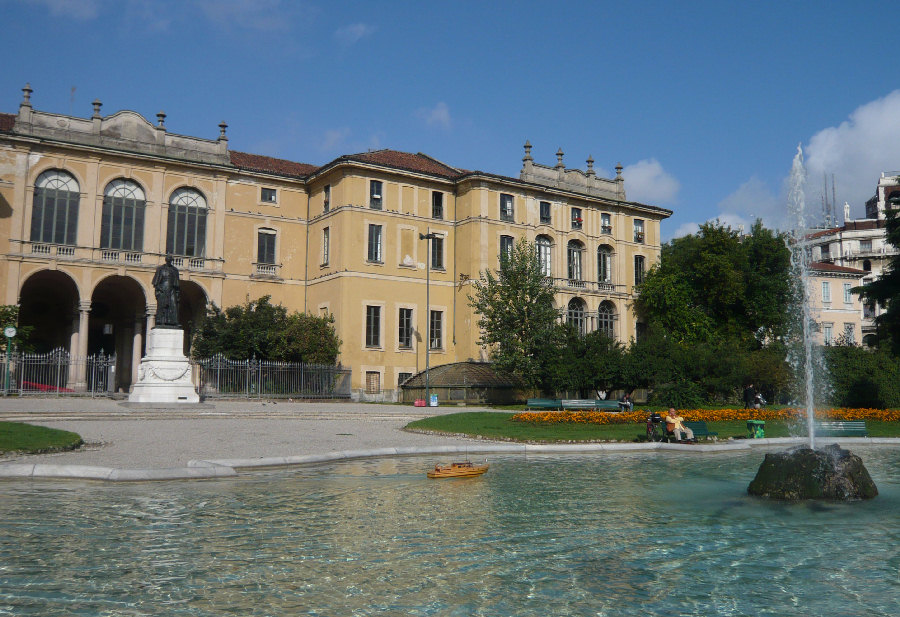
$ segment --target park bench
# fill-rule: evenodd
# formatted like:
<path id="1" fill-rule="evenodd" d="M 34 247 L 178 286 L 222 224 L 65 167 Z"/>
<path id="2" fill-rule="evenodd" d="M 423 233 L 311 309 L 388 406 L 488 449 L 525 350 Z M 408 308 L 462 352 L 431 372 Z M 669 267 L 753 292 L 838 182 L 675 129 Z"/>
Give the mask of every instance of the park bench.
<path id="1" fill-rule="evenodd" d="M 817 422 L 814 429 L 816 436 L 831 437 L 868 437 L 865 421 L 828 421 L 826 422 Z"/>
<path id="2" fill-rule="evenodd" d="M 526 405 L 528 409 L 551 409 L 556 410 L 561 409 L 561 401 L 558 399 L 550 399 L 532 398 L 527 400 L 527 404 Z"/>
<path id="3" fill-rule="evenodd" d="M 709 437 L 718 437 L 718 432 L 713 431 L 709 431 L 706 421 L 686 421 L 682 423 L 686 428 L 690 428 L 692 431 L 696 440 L 702 437 L 710 438 Z M 666 433 L 666 437 L 674 439 L 674 432 L 668 432 L 664 427 L 663 429 Z M 662 426 L 665 427 L 664 417 Z"/>
<path id="4" fill-rule="evenodd" d="M 621 410 L 621 406 L 618 401 L 614 400 L 610 400 L 597 399 L 595 402 L 595 408 L 599 410 L 613 410 L 617 411 Z"/>
<path id="5" fill-rule="evenodd" d="M 596 403 L 594 399 L 563 399 L 561 402 L 562 409 L 567 410 L 589 410 L 596 409 Z"/>

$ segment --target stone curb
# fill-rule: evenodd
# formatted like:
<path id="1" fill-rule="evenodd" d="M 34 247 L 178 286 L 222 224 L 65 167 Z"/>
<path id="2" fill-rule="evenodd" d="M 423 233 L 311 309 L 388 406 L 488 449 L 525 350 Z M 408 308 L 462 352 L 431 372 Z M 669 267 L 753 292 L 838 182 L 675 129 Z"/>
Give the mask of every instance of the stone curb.
<path id="1" fill-rule="evenodd" d="M 245 459 L 188 460 L 187 467 L 131 469 L 78 465 L 31 464 L 15 463 L 0 464 L 0 478 L 84 479 L 117 482 L 176 480 L 230 477 L 238 475 L 236 469 L 295 466 L 354 459 L 414 455 L 515 453 L 526 454 L 581 452 L 613 452 L 661 450 L 683 452 L 723 452 L 749 450 L 753 448 L 806 443 L 806 438 L 766 438 L 695 444 L 661 443 L 504 444 L 465 446 L 401 447 L 389 447 L 365 450 L 335 451 L 323 454 Z M 875 445 L 900 445 L 900 438 L 819 438 L 820 443 L 845 443 Z"/>

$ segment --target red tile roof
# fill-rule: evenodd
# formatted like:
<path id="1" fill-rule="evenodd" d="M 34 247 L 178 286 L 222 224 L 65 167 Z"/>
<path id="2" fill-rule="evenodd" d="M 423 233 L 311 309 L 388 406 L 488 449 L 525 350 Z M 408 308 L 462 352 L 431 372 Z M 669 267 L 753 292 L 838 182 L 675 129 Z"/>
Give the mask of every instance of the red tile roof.
<path id="1" fill-rule="evenodd" d="M 347 160 L 386 166 L 399 169 L 450 178 L 455 178 L 461 175 L 462 170 L 451 167 L 427 155 L 420 153 L 415 154 L 385 149 L 375 151 L 343 156 L 339 160 Z"/>
<path id="2" fill-rule="evenodd" d="M 11 132 L 13 128 L 16 117 L 16 115 L 12 114 L 0 113 L 0 132 Z"/>
<path id="3" fill-rule="evenodd" d="M 864 275 L 868 273 L 863 270 L 833 264 L 825 262 L 814 262 L 809 265 L 810 270 L 815 271 L 823 272 L 842 273 L 860 275 Z"/>
<path id="4" fill-rule="evenodd" d="M 232 165 L 244 170 L 264 172 L 295 177 L 303 177 L 309 175 L 317 170 L 319 166 L 289 161 L 261 155 L 252 154 L 231 150 L 229 152 Z"/>
<path id="5" fill-rule="evenodd" d="M 830 235 L 834 235 L 840 232 L 855 230 L 870 230 L 884 227 L 884 221 L 869 219 L 861 219 L 863 220 L 848 221 L 841 227 L 822 230 L 808 234 L 806 237 L 810 240 Z"/>

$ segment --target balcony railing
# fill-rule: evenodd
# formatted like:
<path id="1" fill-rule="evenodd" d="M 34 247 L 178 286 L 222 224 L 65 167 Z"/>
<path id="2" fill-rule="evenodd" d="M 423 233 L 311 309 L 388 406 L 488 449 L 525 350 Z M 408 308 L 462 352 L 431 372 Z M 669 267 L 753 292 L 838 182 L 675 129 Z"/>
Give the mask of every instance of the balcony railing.
<path id="1" fill-rule="evenodd" d="M 639 243 L 644 243 L 645 237 L 645 236 L 644 232 L 635 232 L 634 235 L 634 242 Z"/>
<path id="2" fill-rule="evenodd" d="M 278 275 L 278 265 L 274 264 L 262 263 L 256 263 L 256 275 L 261 276 L 274 277 Z"/>
<path id="3" fill-rule="evenodd" d="M 625 293 L 626 290 L 624 285 L 620 285 L 609 282 L 600 282 L 587 280 L 564 278 L 553 278 L 552 280 L 555 287 L 562 289 L 569 289 L 587 292 L 614 293 Z"/>
<path id="4" fill-rule="evenodd" d="M 97 248 L 36 242 L 12 239 L 11 243 L 20 247 L 18 251 L 14 250 L 11 254 L 30 258 L 74 260 L 85 263 L 108 264 L 117 264 L 147 268 L 154 268 L 163 262 L 164 258 L 163 254 L 140 251 L 106 248 Z M 172 258 L 175 266 L 181 269 L 202 272 L 222 272 L 223 259 L 200 257 L 177 256 Z"/>
<path id="5" fill-rule="evenodd" d="M 601 228 L 601 233 L 604 234 L 611 235 L 613 230 L 611 225 L 602 225 Z"/>

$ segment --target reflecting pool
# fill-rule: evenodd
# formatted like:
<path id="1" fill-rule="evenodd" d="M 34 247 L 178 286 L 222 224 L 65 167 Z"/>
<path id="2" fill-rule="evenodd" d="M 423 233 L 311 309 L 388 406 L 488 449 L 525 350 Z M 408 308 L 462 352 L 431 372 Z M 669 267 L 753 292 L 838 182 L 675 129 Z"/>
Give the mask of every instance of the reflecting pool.
<path id="1" fill-rule="evenodd" d="M 764 455 L 760 450 L 738 455 L 660 452 L 558 456 L 495 456 L 488 474 L 474 479 L 427 480 L 424 471 L 437 461 L 432 457 L 350 461 L 312 467 L 255 472 L 234 479 L 114 485 L 73 481 L 0 481 L 0 615 L 84 616 L 363 615 L 515 616 L 597 615 L 898 615 L 900 604 L 900 449 L 853 448 L 864 460 L 882 494 L 871 502 L 786 504 L 750 498 L 745 492 Z"/>

